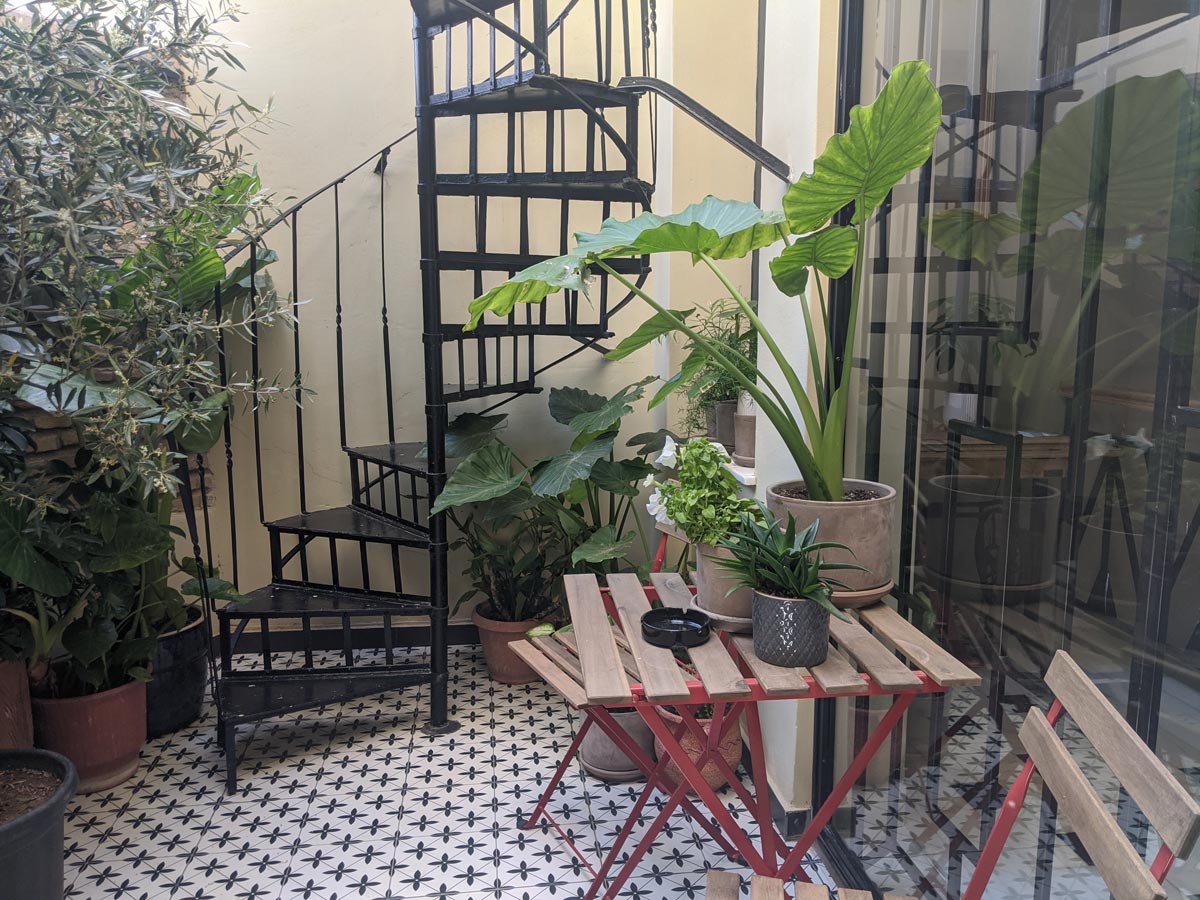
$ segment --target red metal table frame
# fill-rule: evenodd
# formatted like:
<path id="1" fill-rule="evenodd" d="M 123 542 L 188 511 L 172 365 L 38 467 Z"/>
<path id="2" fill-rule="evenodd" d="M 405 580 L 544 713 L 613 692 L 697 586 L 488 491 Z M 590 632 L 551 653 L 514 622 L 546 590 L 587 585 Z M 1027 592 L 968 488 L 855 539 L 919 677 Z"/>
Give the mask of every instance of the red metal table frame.
<path id="1" fill-rule="evenodd" d="M 648 700 L 642 684 L 631 684 L 632 702 L 581 706 L 585 718 L 563 760 L 524 827 L 532 828 L 545 817 L 595 877 L 585 900 L 596 897 L 655 790 L 662 790 L 668 798 L 630 855 L 608 884 L 604 898 L 614 897 L 649 850 L 675 809 L 681 808 L 734 859 L 741 858 L 757 874 L 808 880 L 800 863 L 917 695 L 942 693 L 948 690 L 923 671 L 913 671 L 920 686 L 904 690 L 882 687 L 867 673 L 857 673 L 866 685 L 866 690 L 827 692 L 810 673 L 803 676 L 808 690 L 791 693 L 766 692 L 727 634 L 721 635 L 727 649 L 738 663 L 750 693 L 736 699 L 713 699 L 699 679 L 688 678 L 689 699 L 667 703 Z M 893 696 L 893 702 L 797 840 L 790 847 L 772 819 L 765 773 L 765 756 L 757 703 L 773 700 L 816 700 L 850 696 Z M 600 727 L 647 776 L 647 784 L 599 868 L 593 868 L 546 809 L 549 801 L 577 753 L 583 737 L 593 727 Z M 710 763 L 716 766 L 758 824 L 760 839 L 757 846 L 701 775 L 703 768 Z M 745 715 L 753 784 L 748 788 L 717 751 L 721 739 Z M 656 764 L 613 720 L 612 709 L 636 707 L 666 752 Z M 683 749 L 680 739 L 690 732 L 705 749 L 694 762 Z M 708 704 L 714 709 L 707 736 L 696 718 L 697 707 Z M 682 719 L 673 728 L 656 710 L 669 704 Z M 665 776 L 667 762 L 675 763 L 685 780 L 673 785 Z M 609 614 L 620 622 L 607 589 L 603 593 Z M 658 597 L 653 587 L 644 587 L 648 602 Z M 709 815 L 687 796 L 690 788 Z"/>

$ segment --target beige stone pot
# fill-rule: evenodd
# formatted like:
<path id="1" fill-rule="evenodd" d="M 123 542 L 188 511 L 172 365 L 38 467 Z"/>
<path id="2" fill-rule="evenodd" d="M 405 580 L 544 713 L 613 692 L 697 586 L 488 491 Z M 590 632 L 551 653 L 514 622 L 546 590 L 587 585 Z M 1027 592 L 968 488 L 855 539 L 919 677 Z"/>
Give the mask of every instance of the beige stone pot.
<path id="1" fill-rule="evenodd" d="M 897 493 L 889 486 L 874 482 L 845 478 L 845 490 L 868 489 L 880 494 L 875 500 L 826 502 L 788 497 L 778 493 L 781 488 L 804 486 L 802 481 L 791 481 L 773 485 L 768 491 L 767 505 L 776 516 L 786 520 L 789 511 L 794 517 L 798 528 L 804 528 L 819 518 L 818 540 L 845 544 L 854 551 L 825 550 L 822 555 L 828 562 L 852 562 L 864 567 L 866 571 L 847 570 L 835 573 L 837 578 L 848 586 L 848 591 L 834 591 L 833 602 L 840 606 L 863 606 L 875 602 L 889 591 L 892 585 L 893 559 L 892 523 Z"/>
<path id="2" fill-rule="evenodd" d="M 694 548 L 696 556 L 696 570 L 697 604 L 704 609 L 724 617 L 750 620 L 752 613 L 752 588 L 739 586 L 736 578 L 717 563 L 715 558 L 732 559 L 731 551 L 706 544 L 695 544 Z"/>

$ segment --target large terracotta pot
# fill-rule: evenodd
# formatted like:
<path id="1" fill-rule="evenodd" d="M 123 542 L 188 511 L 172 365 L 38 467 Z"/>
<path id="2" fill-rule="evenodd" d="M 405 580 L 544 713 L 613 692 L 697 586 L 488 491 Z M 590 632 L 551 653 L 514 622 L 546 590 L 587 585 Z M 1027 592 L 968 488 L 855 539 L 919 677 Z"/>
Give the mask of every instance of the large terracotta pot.
<path id="1" fill-rule="evenodd" d="M 834 591 L 833 601 L 840 606 L 861 606 L 873 603 L 888 592 L 892 584 L 893 558 L 893 514 L 897 496 L 894 488 L 880 483 L 854 479 L 844 479 L 845 491 L 869 490 L 878 495 L 875 499 L 829 502 L 790 497 L 780 493 L 781 489 L 804 487 L 802 481 L 791 481 L 773 485 L 768 491 L 768 506 L 776 516 L 786 520 L 788 512 L 794 515 L 798 529 L 820 519 L 818 540 L 844 544 L 854 551 L 823 550 L 823 558 L 830 562 L 852 562 L 864 567 L 866 571 L 847 570 L 837 572 L 835 577 L 847 585 L 848 591 Z"/>
<path id="2" fill-rule="evenodd" d="M 0 662 L 0 749 L 25 749 L 33 747 L 33 728 L 27 669 L 23 662 Z"/>
<path id="3" fill-rule="evenodd" d="M 600 727 L 594 725 L 588 731 L 580 745 L 578 757 L 581 765 L 591 775 L 605 782 L 616 783 L 643 780 L 645 775 Z M 637 709 L 625 709 L 610 712 L 614 721 L 644 752 L 647 756 L 653 759 L 655 742 L 653 733 Z"/>
<path id="4" fill-rule="evenodd" d="M 719 743 L 717 753 L 734 770 L 741 758 L 741 731 L 737 725 L 731 725 L 728 731 Z M 707 784 L 715 791 L 719 790 L 727 784 L 727 779 L 722 775 L 715 762 L 710 761 L 701 770 L 701 774 Z M 680 739 L 680 744 L 687 756 L 694 762 L 698 761 L 704 749 L 695 735 L 689 729 Z M 683 780 L 683 773 L 673 761 L 667 764 L 664 771 L 664 776 L 670 784 L 677 785 Z M 657 711 L 673 732 L 682 720 L 679 716 L 662 707 Z M 656 737 L 655 746 L 657 757 L 661 760 L 667 750 Z M 710 719 L 697 719 L 706 736 L 712 723 Z"/>
<path id="5" fill-rule="evenodd" d="M 106 789 L 126 781 L 138 768 L 140 750 L 146 739 L 146 683 L 134 681 L 120 687 L 83 697 L 60 699 L 33 699 L 33 715 L 36 741 L 39 747 L 62 754 L 73 763 L 79 774 L 79 793 L 88 793 Z"/>
<path id="6" fill-rule="evenodd" d="M 723 617 L 749 620 L 751 616 L 752 589 L 738 584 L 737 578 L 716 562 L 718 558 L 732 559 L 732 554 L 729 550 L 706 544 L 696 544 L 695 548 L 696 556 L 696 571 L 697 603 L 704 609 Z"/>
<path id="7" fill-rule="evenodd" d="M 472 613 L 472 621 L 477 627 L 490 677 L 495 681 L 506 684 L 524 684 L 539 680 L 537 673 L 511 649 L 510 644 L 523 639 L 526 633 L 539 623 L 535 620 L 524 620 L 517 622 L 503 621 L 487 617 L 486 606 L 475 608 Z"/>

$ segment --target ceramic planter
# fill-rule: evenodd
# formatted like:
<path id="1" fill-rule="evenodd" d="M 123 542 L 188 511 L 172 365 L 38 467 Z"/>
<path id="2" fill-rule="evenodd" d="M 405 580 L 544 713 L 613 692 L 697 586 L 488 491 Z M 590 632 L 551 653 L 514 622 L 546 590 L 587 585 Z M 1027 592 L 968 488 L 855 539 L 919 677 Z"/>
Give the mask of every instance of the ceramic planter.
<path id="1" fill-rule="evenodd" d="M 926 486 L 924 514 L 921 519 L 921 542 L 926 548 L 925 563 L 931 571 L 964 589 L 982 591 L 1038 592 L 1053 585 L 1055 578 L 1054 533 L 1057 526 L 1060 491 L 1041 479 L 1020 479 L 1013 497 L 1006 496 L 1003 479 L 980 476 L 943 476 L 933 477 Z"/>
<path id="2" fill-rule="evenodd" d="M 727 451 L 732 452 L 735 445 L 735 419 L 737 407 L 737 400 L 730 400 L 717 402 L 706 409 L 707 438 L 723 445 Z"/>
<path id="3" fill-rule="evenodd" d="M 732 458 L 735 465 L 751 468 L 755 465 L 756 439 L 756 418 L 753 414 L 748 415 L 739 413 L 735 415 L 735 443 Z"/>
<path id="4" fill-rule="evenodd" d="M 33 747 L 33 731 L 28 672 L 24 662 L 0 662 L 0 749 L 23 749 Z"/>
<path id="5" fill-rule="evenodd" d="M 39 746 L 67 757 L 78 772 L 80 794 L 107 789 L 125 781 L 138 769 L 140 750 L 146 739 L 146 683 L 135 681 L 116 688 L 81 697 L 60 699 L 33 699 L 35 739 Z"/>
<path id="6" fill-rule="evenodd" d="M 645 775 L 612 740 L 601 728 L 594 724 L 588 731 L 580 745 L 578 758 L 585 771 L 604 782 L 617 783 L 643 780 Z M 652 759 L 654 754 L 654 734 L 636 709 L 625 709 L 610 712 L 614 721 Z"/>
<path id="7" fill-rule="evenodd" d="M 70 761 L 61 755 L 43 750 L 0 750 L 0 790 L 5 785 L 4 771 L 16 769 L 31 769 L 50 773 L 59 783 L 58 789 L 37 807 L 5 823 L 0 823 L 0 896 L 15 898 L 59 898 L 63 897 L 64 849 L 64 815 L 66 806 L 76 790 L 77 774 Z"/>
<path id="8" fill-rule="evenodd" d="M 209 639 L 200 610 L 194 606 L 188 609 L 189 622 L 184 628 L 160 635 L 151 669 L 154 678 L 147 684 L 147 735 L 151 738 L 176 731 L 190 724 L 200 716 L 208 683 Z"/>
<path id="9" fill-rule="evenodd" d="M 528 619 L 517 622 L 503 621 L 486 617 L 485 608 L 477 607 L 472 611 L 472 621 L 477 627 L 489 674 L 494 681 L 512 685 L 529 683 L 539 680 L 539 676 L 511 649 L 510 644 L 523 639 L 529 630 L 539 624 L 537 620 Z"/>
<path id="10" fill-rule="evenodd" d="M 765 662 L 782 667 L 812 667 L 824 663 L 829 647 L 829 611 L 812 600 L 781 597 L 755 590 L 753 594 L 753 641 L 755 654 Z"/>
<path id="11" fill-rule="evenodd" d="M 738 726 L 732 725 L 718 745 L 717 755 L 727 763 L 731 769 L 736 769 L 741 757 L 741 734 Z M 722 789 L 727 783 L 727 779 L 722 775 L 715 762 L 709 762 L 701 770 L 701 774 L 707 784 L 715 791 Z M 684 751 L 693 762 L 697 762 L 705 749 L 691 731 L 685 731 L 679 740 Z M 667 782 L 676 785 L 684 780 L 682 771 L 672 762 L 668 762 L 663 773 Z M 659 707 L 658 712 L 673 732 L 682 721 L 680 717 L 666 709 Z M 711 726 L 711 719 L 697 719 L 706 736 Z M 660 760 L 666 752 L 665 748 L 656 738 L 655 746 L 657 756 Z"/>
<path id="12" fill-rule="evenodd" d="M 736 577 L 728 572 L 716 562 L 716 558 L 732 559 L 731 551 L 706 544 L 696 544 L 696 603 L 703 609 L 725 618 L 746 620 L 747 625 L 751 617 L 751 607 L 752 589 L 738 585 Z"/>
<path id="13" fill-rule="evenodd" d="M 786 521 L 789 512 L 795 517 L 797 528 L 803 528 L 820 519 L 818 540 L 841 543 L 851 548 L 854 553 L 838 550 L 825 550 L 822 555 L 827 562 L 852 562 L 864 567 L 866 571 L 845 570 L 834 573 L 848 588 L 834 592 L 833 601 L 839 608 L 870 605 L 888 593 L 892 586 L 893 556 L 892 524 L 897 492 L 888 485 L 862 480 L 844 479 L 845 491 L 868 489 L 879 495 L 873 500 L 829 502 L 790 497 L 780 493 L 781 489 L 804 487 L 802 481 L 785 482 L 772 486 L 768 492 L 768 506 L 776 516 Z"/>

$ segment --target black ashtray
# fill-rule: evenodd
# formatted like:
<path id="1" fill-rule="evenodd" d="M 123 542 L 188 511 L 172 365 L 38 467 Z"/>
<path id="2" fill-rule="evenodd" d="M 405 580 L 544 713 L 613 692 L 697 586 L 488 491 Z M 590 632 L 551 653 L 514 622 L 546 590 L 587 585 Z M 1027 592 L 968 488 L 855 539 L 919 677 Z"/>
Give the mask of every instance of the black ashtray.
<path id="1" fill-rule="evenodd" d="M 695 609 L 657 608 L 644 613 L 641 619 L 642 633 L 647 642 L 655 646 L 670 649 L 677 647 L 689 648 L 701 645 L 709 639 L 711 629 L 709 616 L 703 612 Z"/>

